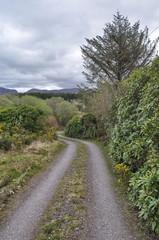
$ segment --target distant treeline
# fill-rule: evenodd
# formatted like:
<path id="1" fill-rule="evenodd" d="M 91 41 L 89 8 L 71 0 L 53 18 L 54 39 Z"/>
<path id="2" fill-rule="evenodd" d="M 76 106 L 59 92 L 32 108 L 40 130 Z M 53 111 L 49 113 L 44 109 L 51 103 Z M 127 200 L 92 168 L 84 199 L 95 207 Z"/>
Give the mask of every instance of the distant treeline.
<path id="1" fill-rule="evenodd" d="M 48 93 L 44 92 L 46 93 L 37 92 L 34 92 L 30 93 L 23 93 L 17 94 L 21 96 L 28 95 L 33 96 L 43 99 L 48 99 L 54 97 L 61 97 L 65 100 L 70 101 L 74 99 L 77 99 L 79 97 L 79 93 Z"/>

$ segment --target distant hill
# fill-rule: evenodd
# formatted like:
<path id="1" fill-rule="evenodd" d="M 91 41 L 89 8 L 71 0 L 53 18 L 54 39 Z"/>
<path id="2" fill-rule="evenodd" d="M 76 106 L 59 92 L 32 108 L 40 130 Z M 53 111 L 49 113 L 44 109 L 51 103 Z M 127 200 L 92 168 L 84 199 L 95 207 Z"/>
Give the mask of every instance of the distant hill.
<path id="1" fill-rule="evenodd" d="M 18 93 L 17 90 L 9 89 L 1 87 L 0 88 L 0 94 L 17 94 Z"/>
<path id="2" fill-rule="evenodd" d="M 32 89 L 31 89 L 24 93 L 35 93 L 33 92 L 37 93 L 35 92 L 44 93 L 78 93 L 79 91 L 79 89 L 77 88 L 61 89 L 57 90 L 42 90 L 34 88 Z M 18 94 L 18 91 L 17 90 L 9 89 L 1 87 L 0 88 L 0 94 Z"/>
<path id="3" fill-rule="evenodd" d="M 46 93 L 78 93 L 79 91 L 79 89 L 77 88 L 64 89 L 54 90 L 41 90 L 33 88 L 33 89 L 28 90 L 26 93 L 35 93 L 33 92 L 37 93 L 35 92 Z"/>

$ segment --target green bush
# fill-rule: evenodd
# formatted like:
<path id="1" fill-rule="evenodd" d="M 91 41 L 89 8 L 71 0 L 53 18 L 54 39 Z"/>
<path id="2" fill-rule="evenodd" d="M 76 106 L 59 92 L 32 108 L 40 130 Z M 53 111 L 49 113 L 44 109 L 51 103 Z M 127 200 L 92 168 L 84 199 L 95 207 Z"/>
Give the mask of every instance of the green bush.
<path id="1" fill-rule="evenodd" d="M 75 116 L 68 122 L 67 127 L 65 133 L 67 136 L 72 137 L 80 138 L 82 135 L 82 126 L 80 120 L 82 119 L 78 116 Z"/>
<path id="2" fill-rule="evenodd" d="M 0 95 L 0 106 L 10 106 L 14 104 L 7 96 L 9 95 Z"/>
<path id="3" fill-rule="evenodd" d="M 27 105 L 16 105 L 18 106 L 7 107 L 0 110 L 0 123 L 6 123 L 11 126 L 19 126 L 27 130 L 34 132 L 36 132 L 41 129 L 42 125 L 42 120 L 44 117 L 44 112 L 40 109 L 36 107 Z"/>
<path id="4" fill-rule="evenodd" d="M 123 96 L 117 99 L 117 106 L 118 104 L 117 113 L 117 122 L 114 128 L 112 136 L 112 142 L 111 151 L 112 157 L 116 163 L 123 163 L 129 166 L 134 173 L 136 171 L 143 166 L 145 162 L 149 159 L 149 154 L 154 150 L 158 150 L 159 132 L 159 123 L 158 119 L 159 109 L 159 73 L 156 67 L 159 61 L 158 58 L 151 66 L 137 70 L 124 84 L 129 86 L 127 90 Z"/>
<path id="5" fill-rule="evenodd" d="M 70 137 L 83 138 L 87 139 L 96 137 L 97 135 L 97 123 L 96 119 L 94 115 L 90 113 L 86 114 L 81 117 L 77 117 L 77 116 L 72 119 L 68 122 L 67 127 L 65 134 Z"/>
<path id="6" fill-rule="evenodd" d="M 77 114 L 78 110 L 72 103 L 65 101 L 63 101 L 57 104 L 57 106 L 56 115 L 60 123 L 61 124 L 65 126 L 71 118 Z"/>
<path id="7" fill-rule="evenodd" d="M 130 199 L 132 200 L 135 207 L 138 207 L 139 211 L 139 217 L 140 217 L 148 222 L 148 223 L 152 228 L 152 230 L 159 234 L 159 220 L 158 222 L 159 216 L 159 155 L 154 153 L 148 158 L 150 159 L 138 172 L 134 173 L 131 179 L 130 180 Z"/>
<path id="8" fill-rule="evenodd" d="M 24 95 L 26 96 L 21 96 L 23 97 L 19 98 L 19 104 L 21 104 L 33 106 L 37 107 L 47 115 L 48 115 L 52 114 L 52 110 L 50 106 L 45 102 L 47 101 L 38 98 L 34 96 Z"/>
<path id="9" fill-rule="evenodd" d="M 7 151 L 11 149 L 12 147 L 12 140 L 10 136 L 8 135 L 3 135 L 3 137 L 0 137 L 0 149 L 4 149 L 2 150 Z"/>
<path id="10" fill-rule="evenodd" d="M 139 216 L 148 222 L 151 226 L 153 231 L 159 234 L 159 221 L 158 223 L 159 215 L 159 69 L 159 57 L 151 64 L 153 65 L 138 70 L 127 79 L 124 83 L 126 90 L 123 96 L 117 99 L 116 104 L 116 123 L 114 127 L 112 135 L 111 152 L 112 158 L 116 164 L 126 164 L 130 169 L 132 173 L 132 177 L 130 179 L 130 197 L 135 207 L 138 207 L 139 211 Z"/>

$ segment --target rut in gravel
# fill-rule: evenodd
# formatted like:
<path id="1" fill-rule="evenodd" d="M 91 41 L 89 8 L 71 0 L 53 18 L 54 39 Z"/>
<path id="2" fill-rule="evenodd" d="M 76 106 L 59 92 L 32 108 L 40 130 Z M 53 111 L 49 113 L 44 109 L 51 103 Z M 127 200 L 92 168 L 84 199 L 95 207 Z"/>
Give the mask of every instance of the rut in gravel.
<path id="1" fill-rule="evenodd" d="M 90 186 L 91 190 L 90 215 L 89 217 L 91 220 L 92 225 L 89 227 L 90 229 L 88 240 L 134 240 L 138 239 L 133 235 L 136 233 L 130 233 L 127 226 L 121 211 L 117 203 L 116 198 L 112 184 L 110 175 L 109 170 L 105 163 L 105 160 L 98 146 L 93 143 L 82 141 L 82 143 L 86 144 L 89 150 L 89 170 Z"/>
<path id="2" fill-rule="evenodd" d="M 38 223 L 42 217 L 44 211 L 52 198 L 52 197 L 55 192 L 60 181 L 68 167 L 75 157 L 76 156 L 77 144 L 73 142 L 67 141 L 68 145 L 66 149 L 60 157 L 55 166 L 47 172 L 37 185 L 31 192 L 22 204 L 17 208 L 13 214 L 10 219 L 1 230 L 0 235 L 0 240 L 31 240 L 33 232 L 38 224 Z"/>

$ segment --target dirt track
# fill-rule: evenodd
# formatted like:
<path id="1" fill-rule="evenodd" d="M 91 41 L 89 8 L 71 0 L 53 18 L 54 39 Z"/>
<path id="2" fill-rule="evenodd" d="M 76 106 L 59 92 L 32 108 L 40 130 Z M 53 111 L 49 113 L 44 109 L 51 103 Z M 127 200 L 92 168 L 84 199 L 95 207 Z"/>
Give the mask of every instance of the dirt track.
<path id="1" fill-rule="evenodd" d="M 47 171 L 42 178 L 34 188 L 28 195 L 22 204 L 16 209 L 14 213 L 1 231 L 0 236 L 0 240 L 28 240 L 32 239 L 32 234 L 42 216 L 44 211 L 52 197 L 60 181 L 69 165 L 74 158 L 76 153 L 76 143 L 65 141 L 69 144 L 67 148 L 60 157 L 55 166 L 54 165 L 50 168 L 49 172 Z"/>
<path id="2" fill-rule="evenodd" d="M 87 240 L 136 240 L 137 238 L 130 233 L 124 222 L 122 214 L 116 202 L 116 198 L 114 194 L 109 172 L 105 163 L 102 153 L 96 145 L 92 143 L 84 141 L 80 141 L 87 146 L 89 153 L 88 167 L 90 195 L 90 217 L 89 215 L 90 224 L 88 236 Z M 32 240 L 32 235 L 48 204 L 57 188 L 57 186 L 69 165 L 72 162 L 76 155 L 77 143 L 68 140 L 64 140 L 67 142 L 68 146 L 64 152 L 60 156 L 55 166 L 54 166 L 42 177 L 38 183 L 27 196 L 23 203 L 19 206 L 1 231 L 0 236 L 1 240 Z"/>

